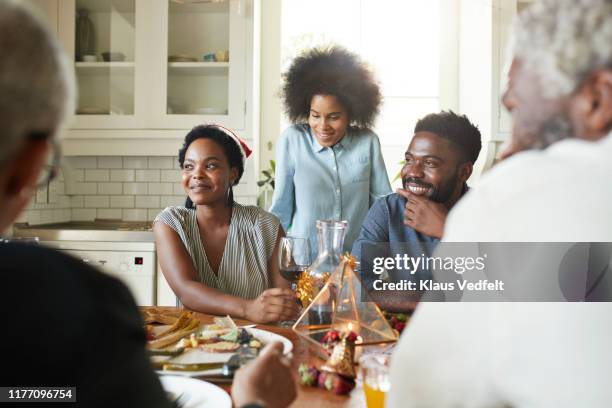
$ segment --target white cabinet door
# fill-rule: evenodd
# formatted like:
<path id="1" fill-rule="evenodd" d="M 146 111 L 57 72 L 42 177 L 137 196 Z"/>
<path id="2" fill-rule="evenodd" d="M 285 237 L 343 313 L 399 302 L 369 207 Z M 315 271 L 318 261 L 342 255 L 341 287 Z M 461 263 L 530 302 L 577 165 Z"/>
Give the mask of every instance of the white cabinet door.
<path id="1" fill-rule="evenodd" d="M 147 67 L 146 48 L 147 0 L 61 0 L 59 4 L 58 23 L 59 38 L 70 59 L 74 62 L 74 68 L 78 92 L 76 116 L 72 124 L 71 129 L 127 129 L 144 128 L 146 109 L 145 105 L 146 97 L 143 92 L 146 87 L 146 79 L 144 72 Z"/>
<path id="2" fill-rule="evenodd" d="M 227 0 L 219 2 L 179 2 L 172 0 L 151 0 L 152 20 L 160 23 L 151 33 L 150 41 L 155 47 L 149 47 L 151 55 L 151 68 L 155 78 L 148 88 L 152 93 L 149 116 L 153 128 L 168 129 L 188 129 L 200 123 L 219 123 L 234 129 L 245 129 L 246 85 L 247 20 L 251 11 L 246 0 Z"/>

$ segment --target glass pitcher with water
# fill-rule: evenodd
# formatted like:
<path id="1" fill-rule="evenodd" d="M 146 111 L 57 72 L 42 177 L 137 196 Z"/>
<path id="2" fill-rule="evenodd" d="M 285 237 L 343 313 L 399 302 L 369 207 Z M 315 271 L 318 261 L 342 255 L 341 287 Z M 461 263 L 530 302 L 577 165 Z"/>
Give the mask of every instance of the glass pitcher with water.
<path id="1" fill-rule="evenodd" d="M 316 220 L 318 247 L 318 255 L 312 265 L 303 272 L 298 282 L 297 289 L 297 294 L 304 308 L 308 306 L 316 296 L 327 281 L 332 272 L 340 265 L 344 241 L 348 226 L 348 221 Z M 326 313 L 322 309 L 321 313 Z"/>

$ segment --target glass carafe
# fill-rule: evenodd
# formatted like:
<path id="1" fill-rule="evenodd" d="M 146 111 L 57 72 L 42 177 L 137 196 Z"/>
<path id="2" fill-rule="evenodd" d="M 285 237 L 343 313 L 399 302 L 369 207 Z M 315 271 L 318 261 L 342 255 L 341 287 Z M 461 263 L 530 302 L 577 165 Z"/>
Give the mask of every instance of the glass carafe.
<path id="1" fill-rule="evenodd" d="M 318 255 L 312 265 L 303 272 L 298 282 L 297 291 L 298 296 L 304 308 L 308 306 L 316 296 L 327 281 L 332 272 L 337 268 L 341 261 L 344 240 L 348 226 L 347 221 L 316 220 L 318 247 Z"/>

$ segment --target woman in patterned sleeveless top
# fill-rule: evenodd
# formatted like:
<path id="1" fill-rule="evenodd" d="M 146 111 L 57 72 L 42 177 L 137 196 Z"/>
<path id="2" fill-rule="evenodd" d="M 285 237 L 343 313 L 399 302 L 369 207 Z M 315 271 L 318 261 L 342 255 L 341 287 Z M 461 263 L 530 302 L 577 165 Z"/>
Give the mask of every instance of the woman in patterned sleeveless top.
<path id="1" fill-rule="evenodd" d="M 294 293 L 289 289 L 289 283 L 281 277 L 277 261 L 279 242 L 284 233 L 277 218 L 273 215 L 257 207 L 240 205 L 234 201 L 232 186 L 237 185 L 244 171 L 244 162 L 250 151 L 247 145 L 230 130 L 218 125 L 200 125 L 189 131 L 179 152 L 179 161 L 182 171 L 182 185 L 188 196 L 185 206 L 168 207 L 157 216 L 154 222 L 154 229 L 160 266 L 169 284 L 182 303 L 188 308 L 196 311 L 220 315 L 225 314 L 261 323 L 286 320 L 295 317 L 297 310 Z"/>

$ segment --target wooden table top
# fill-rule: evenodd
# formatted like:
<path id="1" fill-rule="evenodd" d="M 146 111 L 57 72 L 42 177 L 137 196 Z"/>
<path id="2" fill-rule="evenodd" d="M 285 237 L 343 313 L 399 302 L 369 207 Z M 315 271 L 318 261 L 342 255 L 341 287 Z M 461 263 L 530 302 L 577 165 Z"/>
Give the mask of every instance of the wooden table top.
<path id="1" fill-rule="evenodd" d="M 289 328 L 272 325 L 257 324 L 257 328 L 270 331 L 288 338 L 293 344 L 292 372 L 295 378 L 298 390 L 298 395 L 294 403 L 289 407 L 296 408 L 339 407 L 361 408 L 366 406 L 365 399 L 362 388 L 358 385 L 348 396 L 338 396 L 328 391 L 318 388 L 301 386 L 298 382 L 298 367 L 302 363 L 321 365 L 324 362 L 313 353 L 301 338 Z M 205 324 L 212 324 L 214 316 L 200 313 L 194 313 L 195 317 Z M 143 310 L 151 309 L 162 310 L 168 312 L 176 312 L 184 309 L 173 307 L 142 307 Z M 252 322 L 240 319 L 234 319 L 237 325 L 245 325 L 252 324 Z M 221 384 L 218 385 L 229 391 L 229 386 Z"/>

